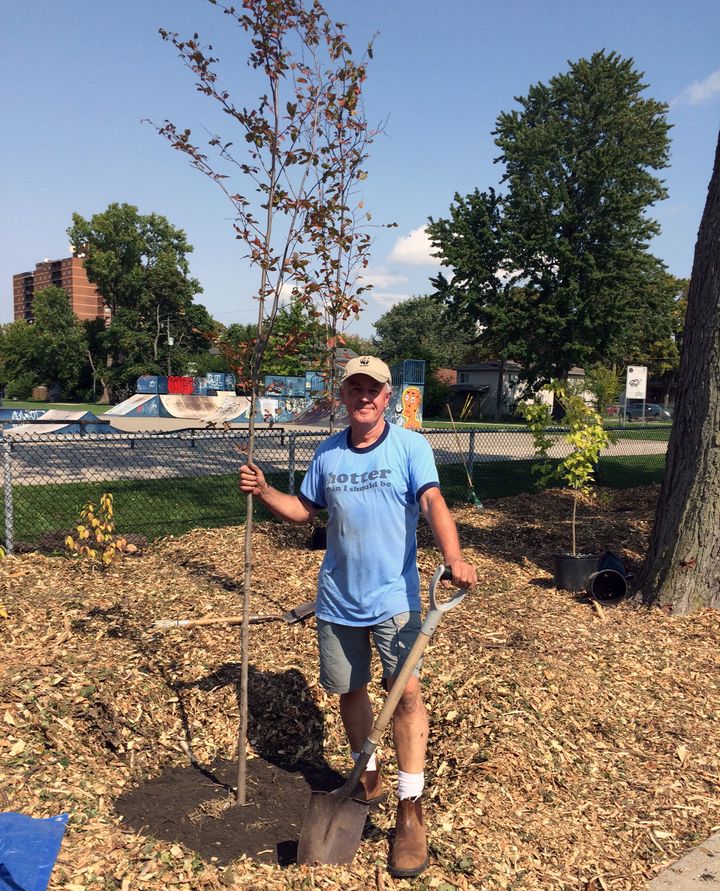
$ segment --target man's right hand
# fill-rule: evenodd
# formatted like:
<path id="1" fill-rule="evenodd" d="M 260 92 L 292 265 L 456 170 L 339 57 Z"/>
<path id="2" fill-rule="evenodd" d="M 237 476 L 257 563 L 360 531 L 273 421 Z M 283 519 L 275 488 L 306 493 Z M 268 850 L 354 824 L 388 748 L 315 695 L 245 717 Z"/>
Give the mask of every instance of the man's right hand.
<path id="1" fill-rule="evenodd" d="M 248 463 L 240 467 L 238 484 L 241 492 L 247 495 L 251 494 L 254 496 L 262 497 L 270 488 L 265 478 L 263 473 L 258 466 L 252 463 Z"/>

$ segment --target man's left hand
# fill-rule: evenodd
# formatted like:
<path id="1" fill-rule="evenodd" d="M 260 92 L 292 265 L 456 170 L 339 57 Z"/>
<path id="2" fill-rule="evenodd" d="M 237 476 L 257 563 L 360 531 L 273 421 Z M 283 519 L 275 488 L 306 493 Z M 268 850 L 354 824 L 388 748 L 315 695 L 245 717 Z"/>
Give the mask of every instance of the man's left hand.
<path id="1" fill-rule="evenodd" d="M 468 589 L 474 587 L 477 583 L 477 573 L 475 568 L 461 557 L 445 561 L 445 565 L 452 573 L 452 581 L 446 581 L 442 582 L 443 587 L 458 587 L 464 589 Z"/>

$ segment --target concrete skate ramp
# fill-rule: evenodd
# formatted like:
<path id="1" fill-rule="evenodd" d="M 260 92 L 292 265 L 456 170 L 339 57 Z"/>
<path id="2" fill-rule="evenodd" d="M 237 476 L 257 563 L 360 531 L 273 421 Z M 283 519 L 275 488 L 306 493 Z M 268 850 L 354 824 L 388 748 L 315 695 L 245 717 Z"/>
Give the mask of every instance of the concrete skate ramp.
<path id="1" fill-rule="evenodd" d="M 158 397 L 160 401 L 160 417 L 206 420 L 224 406 L 226 399 L 220 396 L 162 395 Z"/>
<path id="2" fill-rule="evenodd" d="M 248 424 L 248 412 L 250 405 L 250 400 L 242 396 L 234 396 L 223 399 L 223 404 L 213 413 L 205 417 L 207 424 L 219 425 L 225 423 L 235 423 Z"/>
<path id="3" fill-rule="evenodd" d="M 105 423 L 91 412 L 75 411 L 47 410 L 42 416 L 43 423 L 29 424 L 21 424 L 7 430 L 6 434 L 11 435 L 59 433 L 68 434 L 103 434 L 120 432 L 109 424 Z"/>
<path id="4" fill-rule="evenodd" d="M 301 413 L 292 421 L 287 425 L 329 427 L 331 408 L 331 402 L 329 398 L 325 397 L 317 400 Z M 346 410 L 344 406 L 339 400 L 335 400 L 335 424 L 339 427 L 346 426 L 349 422 Z"/>
<path id="5" fill-rule="evenodd" d="M 160 416 L 160 405 L 159 396 L 152 394 L 136 394 L 107 411 L 105 415 L 112 416 L 158 417 Z"/>

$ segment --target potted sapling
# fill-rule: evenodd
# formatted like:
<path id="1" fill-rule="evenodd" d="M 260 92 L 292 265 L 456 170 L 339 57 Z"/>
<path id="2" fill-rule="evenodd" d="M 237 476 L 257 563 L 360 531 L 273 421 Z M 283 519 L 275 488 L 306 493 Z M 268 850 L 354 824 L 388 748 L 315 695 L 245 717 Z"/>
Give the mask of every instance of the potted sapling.
<path id="1" fill-rule="evenodd" d="M 560 481 L 573 491 L 571 522 L 570 549 L 560 551 L 553 555 L 554 576 L 556 587 L 573 591 L 585 590 L 587 579 L 597 570 L 599 555 L 579 552 L 577 542 L 577 509 L 580 495 L 592 495 L 595 481 L 595 470 L 600 452 L 614 441 L 614 437 L 605 430 L 601 416 L 577 393 L 571 392 L 562 382 L 552 382 L 545 390 L 553 394 L 565 411 L 564 425 L 568 430 L 555 436 L 551 430 L 551 411 L 549 403 L 541 398 L 520 408 L 532 437 L 536 454 L 542 460 L 532 468 L 539 474 L 541 486 Z M 563 444 L 565 453 L 555 466 L 550 463 L 548 454 L 551 448 Z"/>

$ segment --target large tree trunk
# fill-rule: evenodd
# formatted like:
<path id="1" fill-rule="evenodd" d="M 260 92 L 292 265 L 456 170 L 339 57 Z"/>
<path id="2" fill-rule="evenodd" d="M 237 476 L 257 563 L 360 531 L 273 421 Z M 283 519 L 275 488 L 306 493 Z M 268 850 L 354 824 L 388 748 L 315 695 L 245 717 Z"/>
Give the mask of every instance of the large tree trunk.
<path id="1" fill-rule="evenodd" d="M 720 143 L 719 139 L 708 197 L 697 240 L 690 287 L 673 428 L 668 448 L 666 471 L 660 495 L 648 556 L 639 581 L 639 595 L 645 603 L 666 607 L 676 614 L 685 614 L 706 606 L 720 608 Z"/>

